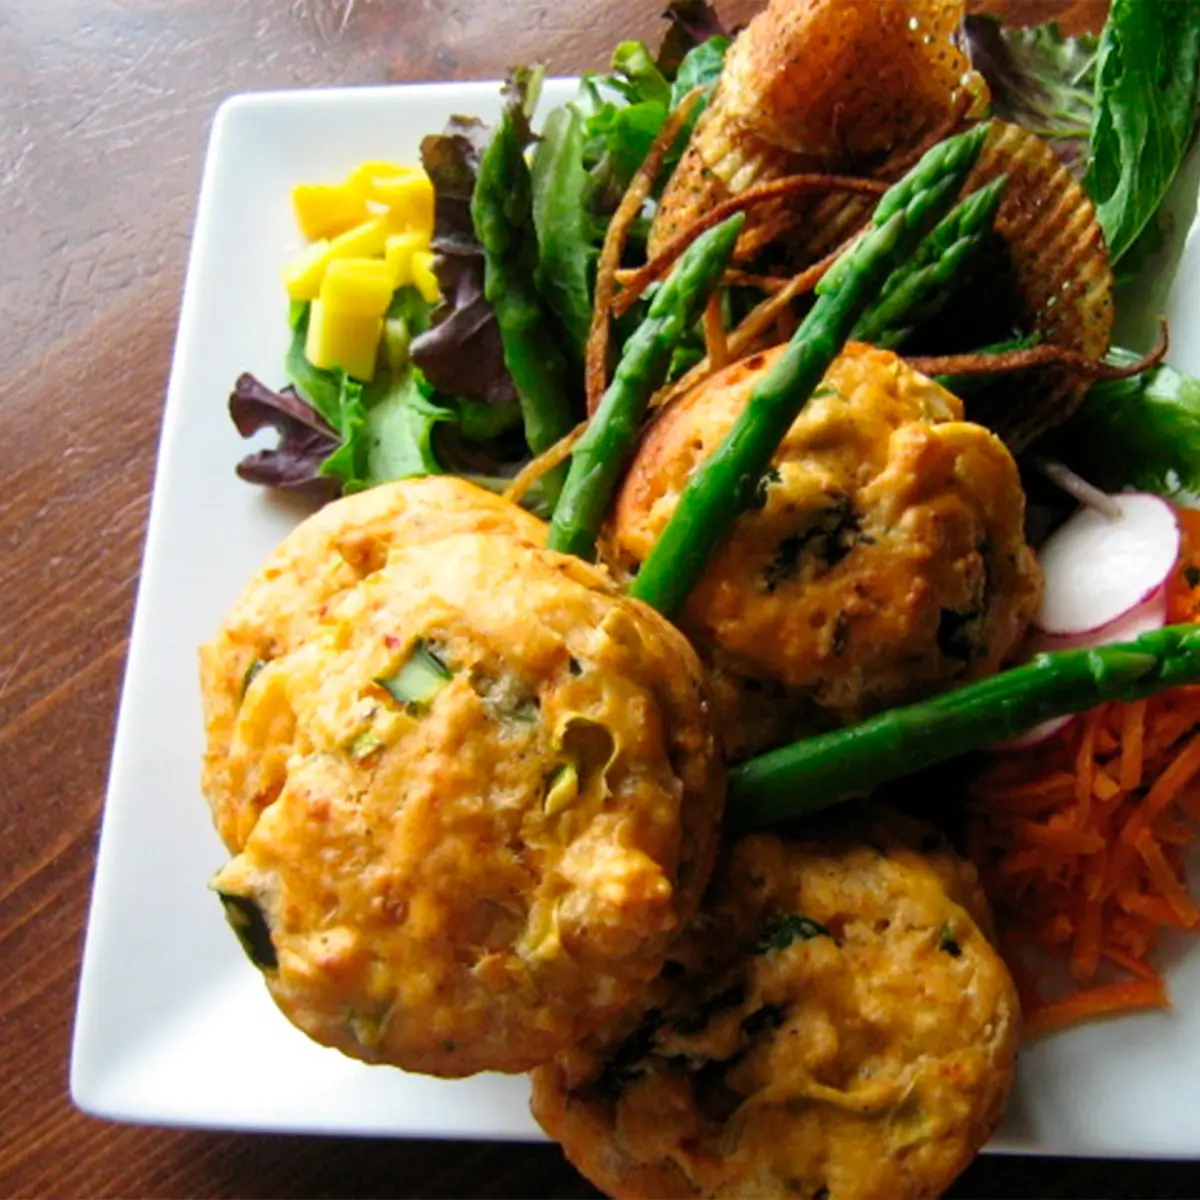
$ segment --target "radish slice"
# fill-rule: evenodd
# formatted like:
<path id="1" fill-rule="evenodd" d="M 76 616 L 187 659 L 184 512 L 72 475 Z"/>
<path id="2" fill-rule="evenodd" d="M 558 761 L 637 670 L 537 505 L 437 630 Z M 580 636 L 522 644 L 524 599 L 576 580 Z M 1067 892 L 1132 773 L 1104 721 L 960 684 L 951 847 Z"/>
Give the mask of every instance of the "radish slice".
<path id="1" fill-rule="evenodd" d="M 1055 735 L 1072 723 L 1076 717 L 1073 713 L 1049 719 L 1013 738 L 985 745 L 984 749 L 990 752 L 1002 753 L 1030 748 Z"/>
<path id="2" fill-rule="evenodd" d="M 1082 648 L 1131 641 L 1146 632 L 1160 628 L 1167 623 L 1168 598 L 1166 585 L 1156 589 L 1146 600 L 1101 628 L 1083 634 L 1056 636 L 1044 634 L 1037 640 L 1036 649 L 1048 651 Z"/>
<path id="3" fill-rule="evenodd" d="M 1091 508 L 1080 509 L 1045 542 L 1039 557 L 1045 580 L 1042 599 L 1033 623 L 1044 633 L 1057 636 L 1074 636 L 1096 632 L 1150 600 L 1165 582 L 1177 560 L 1180 547 L 1180 533 L 1174 508 L 1162 498 L 1141 492 L 1113 495 L 1122 516 L 1114 521 Z"/>
<path id="4" fill-rule="evenodd" d="M 1098 630 L 1069 636 L 1054 636 L 1043 634 L 1034 639 L 1033 652 L 1075 649 L 1131 641 L 1143 633 L 1166 625 L 1168 606 L 1167 587 L 1163 585 L 1156 589 L 1148 599 Z M 1052 737 L 1072 723 L 1076 715 L 1070 714 L 1049 719 L 1013 738 L 987 745 L 986 750 L 1000 753 L 1030 748 Z"/>

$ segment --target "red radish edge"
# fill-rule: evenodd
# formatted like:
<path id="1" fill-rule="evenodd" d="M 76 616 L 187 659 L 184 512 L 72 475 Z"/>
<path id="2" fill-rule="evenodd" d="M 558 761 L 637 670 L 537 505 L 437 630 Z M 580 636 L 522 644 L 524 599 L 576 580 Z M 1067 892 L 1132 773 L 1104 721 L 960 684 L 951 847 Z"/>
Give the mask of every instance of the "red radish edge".
<path id="1" fill-rule="evenodd" d="M 1034 637 L 1032 652 L 1078 649 L 1133 640 L 1141 634 L 1166 625 L 1168 609 L 1167 589 L 1165 583 L 1154 590 L 1145 601 L 1098 630 L 1070 636 L 1053 636 L 1042 634 Z M 1075 720 L 1075 714 L 1068 714 L 1044 721 L 1013 738 L 987 745 L 985 749 L 990 752 L 1003 753 L 1031 748 L 1058 734 Z"/>
<path id="2" fill-rule="evenodd" d="M 984 747 L 987 752 L 1002 753 L 1030 748 L 1052 737 L 1071 724 L 1075 719 L 1075 713 L 1049 719 L 1020 734 L 1013 738 L 989 744 Z"/>
<path id="3" fill-rule="evenodd" d="M 1157 588 L 1140 604 L 1099 629 L 1080 634 L 1058 636 L 1043 634 L 1037 639 L 1036 650 L 1051 651 L 1090 647 L 1134 640 L 1143 633 L 1160 628 L 1166 624 L 1168 604 L 1167 589 L 1165 583 Z"/>
<path id="4" fill-rule="evenodd" d="M 1043 595 L 1033 624 L 1044 633 L 1057 638 L 1072 638 L 1099 633 L 1119 619 L 1150 603 L 1168 578 L 1177 561 L 1180 548 L 1180 533 L 1175 509 L 1163 498 L 1144 493 L 1122 493 L 1111 497 L 1122 513 L 1116 521 L 1091 508 L 1080 509 L 1046 541 L 1039 555 L 1044 577 Z"/>

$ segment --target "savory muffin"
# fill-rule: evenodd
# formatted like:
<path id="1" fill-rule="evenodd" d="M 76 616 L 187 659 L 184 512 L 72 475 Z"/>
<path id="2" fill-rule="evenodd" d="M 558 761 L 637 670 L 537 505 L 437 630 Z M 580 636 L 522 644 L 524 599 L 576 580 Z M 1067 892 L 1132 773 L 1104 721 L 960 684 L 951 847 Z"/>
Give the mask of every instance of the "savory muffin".
<path id="1" fill-rule="evenodd" d="M 280 764 L 280 786 L 214 884 L 282 1010 L 306 1033 L 355 1057 L 449 1077 L 485 1070 L 524 1071 L 562 1050 L 632 999 L 662 966 L 667 947 L 695 910 L 711 872 L 723 799 L 723 780 L 699 661 L 683 637 L 654 611 L 617 593 L 602 570 L 501 534 L 468 533 L 393 548 L 385 565 L 354 584 L 297 647 L 272 657 L 249 682 L 234 722 L 222 778 L 243 779 L 265 758 Z"/>
<path id="2" fill-rule="evenodd" d="M 682 619 L 701 651 L 729 680 L 718 692 L 731 698 L 734 717 L 743 707 L 738 693 L 770 681 L 786 688 L 794 706 L 841 722 L 994 672 L 1021 638 L 1038 600 L 1040 575 L 1023 533 L 1024 497 L 1016 466 L 1003 444 L 986 429 L 963 421 L 961 401 L 891 353 L 852 342 L 832 366 L 778 448 L 754 509 L 741 515 L 686 604 Z M 626 477 L 607 537 L 607 552 L 618 574 L 633 573 L 663 530 L 691 474 L 728 433 L 754 387 L 785 349 L 781 347 L 735 364 L 687 394 L 650 428 Z M 742 731 L 734 738 L 751 748 L 763 741 Z"/>
<path id="3" fill-rule="evenodd" d="M 300 524 L 267 559 L 224 620 L 216 636 L 199 650 L 207 737 L 202 784 L 220 834 L 231 852 L 240 849 L 262 810 L 274 799 L 283 783 L 285 763 L 275 750 L 287 743 L 281 731 L 248 730 L 242 700 L 251 680 L 263 666 L 301 644 L 348 591 L 383 566 L 394 547 L 437 540 L 450 534 L 471 531 L 504 533 L 536 546 L 545 542 L 545 524 L 516 506 L 459 478 L 441 476 L 408 480 L 383 486 L 332 503 Z M 286 711 L 274 709 L 265 694 L 254 710 L 264 725 L 291 720 Z M 241 733 L 255 743 L 257 754 L 230 751 L 239 720 Z"/>
<path id="4" fill-rule="evenodd" d="M 720 867 L 709 899 L 637 1009 L 534 1074 L 533 1113 L 581 1171 L 613 1197 L 782 1197 L 810 1200 L 903 1200 L 940 1195 L 996 1128 L 1013 1078 L 1020 1010 L 1010 975 L 989 940 L 987 906 L 973 870 L 925 828 L 891 819 L 871 822 L 819 840 L 788 843 L 775 836 L 753 835 L 736 844 Z"/>

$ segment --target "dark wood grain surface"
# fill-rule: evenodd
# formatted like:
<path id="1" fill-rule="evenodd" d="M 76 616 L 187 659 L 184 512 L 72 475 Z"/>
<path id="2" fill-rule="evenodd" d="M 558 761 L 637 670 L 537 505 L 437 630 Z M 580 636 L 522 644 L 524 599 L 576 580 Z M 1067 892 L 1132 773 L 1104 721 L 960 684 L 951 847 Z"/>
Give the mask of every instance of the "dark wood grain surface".
<path id="1" fill-rule="evenodd" d="M 139 567 L 160 416 L 203 152 L 212 114 L 223 97 L 241 90 L 308 85 L 494 76 L 508 64 L 543 56 L 558 72 L 596 66 L 619 37 L 656 35 L 656 0 L 179 0 L 5 0 L 0 6 L 0 360 L 5 370 L 0 396 L 0 1145 L 0 1196 L 576 1196 L 593 1194 L 551 1147 L 239 1136 L 110 1125 L 74 1112 L 67 1095 L 67 1062 L 78 969 L 110 742 Z M 1200 1166 L 981 1158 L 955 1189 L 959 1196 L 1200 1196 Z M 726 16 L 741 21 L 756 7 L 751 0 L 725 0 Z"/>

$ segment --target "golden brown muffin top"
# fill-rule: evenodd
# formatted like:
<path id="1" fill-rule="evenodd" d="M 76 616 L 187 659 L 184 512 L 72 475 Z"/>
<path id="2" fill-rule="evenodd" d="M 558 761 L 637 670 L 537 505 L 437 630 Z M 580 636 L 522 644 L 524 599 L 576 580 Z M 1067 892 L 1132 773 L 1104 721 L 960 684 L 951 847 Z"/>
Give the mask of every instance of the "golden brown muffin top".
<path id="1" fill-rule="evenodd" d="M 682 621 L 704 654 L 722 653 L 724 669 L 779 682 L 846 719 L 994 671 L 1019 641 L 1036 606 L 1040 577 L 1023 532 L 1024 497 L 1015 463 L 1001 442 L 985 429 L 963 421 L 961 401 L 890 352 L 851 342 L 835 362 L 782 441 L 760 491 L 758 507 L 739 517 L 686 604 Z M 606 548 L 618 572 L 634 570 L 663 530 L 689 478 L 730 430 L 753 390 L 785 348 L 781 347 L 739 362 L 695 389 L 669 410 L 646 434 L 617 501 Z"/>
<path id="2" fill-rule="evenodd" d="M 995 1129 L 1012 1081 L 1020 1013 L 1011 977 L 985 934 L 987 908 L 974 871 L 926 828 L 891 818 L 868 822 L 821 841 L 787 842 L 773 835 L 755 835 L 738 842 L 718 871 L 712 895 L 638 1009 L 534 1075 L 534 1113 L 582 1172 L 615 1197 L 804 1197 L 808 1200 L 900 1200 L 941 1194 Z"/>
<path id="3" fill-rule="evenodd" d="M 392 549 L 470 531 L 502 533 L 537 546 L 545 541 L 546 525 L 522 509 L 460 478 L 434 476 L 391 483 L 333 502 L 300 523 L 268 557 L 224 619 L 215 637 L 199 649 L 207 738 L 202 782 L 219 832 L 231 852 L 240 849 L 263 808 L 274 798 L 282 784 L 283 764 L 270 752 L 257 762 L 241 759 L 242 772 L 230 775 L 232 735 L 249 679 L 265 664 L 302 644 L 347 592 L 384 566 Z M 260 744 L 280 744 L 281 736 L 257 738 Z M 287 722 L 286 712 L 263 718 Z"/>
<path id="4" fill-rule="evenodd" d="M 683 637 L 655 612 L 616 593 L 602 570 L 501 535 L 463 534 L 392 550 L 387 565 L 351 589 L 308 641 L 264 666 L 248 687 L 234 727 L 230 758 L 258 760 L 274 749 L 283 764 L 282 786 L 213 886 L 260 913 L 272 943 L 266 981 L 281 1009 L 311 1036 L 357 1057 L 451 1077 L 488 1069 L 520 1071 L 549 1058 L 632 998 L 660 968 L 668 943 L 694 912 L 713 860 L 724 789 L 699 662 Z M 433 684 L 417 700 L 398 682 L 422 661 Z"/>

